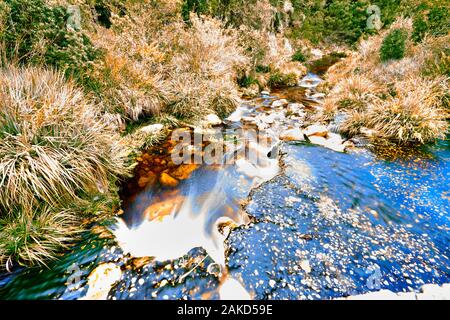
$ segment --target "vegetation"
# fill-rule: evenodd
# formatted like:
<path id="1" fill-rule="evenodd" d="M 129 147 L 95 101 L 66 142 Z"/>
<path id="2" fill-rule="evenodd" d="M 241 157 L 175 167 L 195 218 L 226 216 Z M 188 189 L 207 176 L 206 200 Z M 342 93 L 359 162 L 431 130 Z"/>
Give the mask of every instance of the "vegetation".
<path id="1" fill-rule="evenodd" d="M 411 19 L 399 19 L 390 29 L 361 42 L 358 53 L 347 58 L 332 68 L 327 77 L 330 90 L 325 102 L 323 111 L 319 116 L 324 120 L 332 120 L 337 112 L 347 114 L 346 120 L 341 127 L 341 131 L 349 136 L 367 134 L 376 139 L 381 139 L 403 144 L 432 142 L 439 138 L 445 138 L 448 127 L 446 105 L 448 106 L 448 49 L 449 37 L 448 33 L 440 37 L 429 37 L 420 44 L 415 44 L 409 39 L 414 29 Z"/>
<path id="2" fill-rule="evenodd" d="M 380 51 L 380 58 L 383 63 L 389 60 L 398 60 L 403 58 L 405 54 L 405 43 L 408 37 L 408 34 L 406 30 L 398 29 L 394 29 L 385 37 L 381 46 Z"/>
<path id="3" fill-rule="evenodd" d="M 34 67 L 21 68 L 5 66 L 0 73 L 0 193 L 0 208 L 4 225 L 10 220 L 13 225 L 16 218 L 25 223 L 23 228 L 6 225 L 4 230 L 15 230 L 14 238 L 3 231 L 2 236 L 10 239 L 0 241 L 3 245 L 0 254 L 1 260 L 12 257 L 32 263 L 41 261 L 43 254 L 32 251 L 35 245 L 29 242 L 47 242 L 52 247 L 64 241 L 67 235 L 62 232 L 67 224 L 74 220 L 74 209 L 97 194 L 109 194 L 111 182 L 127 173 L 125 163 L 127 150 L 119 144 L 118 135 L 98 118 L 98 108 L 87 101 L 82 92 L 56 72 Z M 42 234 L 42 239 L 32 234 L 40 230 L 49 230 Z M 27 251 L 25 255 L 19 250 L 23 248 Z M 30 234 L 29 227 L 34 230 Z M 51 228 L 54 221 L 55 229 Z"/>
<path id="4" fill-rule="evenodd" d="M 371 132 L 377 137 L 401 143 L 423 143 L 443 136 L 447 127 L 449 60 L 449 26 L 448 5 L 438 0 L 309 1 L 253 0 L 113 0 L 5 0 L 0 2 L 0 262 L 3 266 L 18 262 L 26 265 L 41 264 L 54 257 L 86 227 L 80 222 L 87 216 L 112 216 L 119 203 L 117 181 L 126 175 L 139 149 L 160 141 L 167 130 L 148 135 L 140 127 L 158 122 L 166 127 L 200 123 L 210 112 L 224 117 L 235 109 L 242 95 L 273 87 L 296 85 L 307 70 L 305 63 L 312 69 L 325 72 L 330 64 L 342 60 L 327 73 L 328 96 L 318 119 L 330 121 L 339 111 L 348 115 L 341 130 L 350 136 Z M 382 29 L 372 28 L 368 23 L 375 12 L 372 5 L 380 8 Z M 80 10 L 81 25 L 70 23 L 75 18 L 68 5 L 76 5 Z M 315 47 L 332 54 L 323 59 L 314 58 Z M 334 53 L 357 48 L 358 52 L 347 56 Z"/>

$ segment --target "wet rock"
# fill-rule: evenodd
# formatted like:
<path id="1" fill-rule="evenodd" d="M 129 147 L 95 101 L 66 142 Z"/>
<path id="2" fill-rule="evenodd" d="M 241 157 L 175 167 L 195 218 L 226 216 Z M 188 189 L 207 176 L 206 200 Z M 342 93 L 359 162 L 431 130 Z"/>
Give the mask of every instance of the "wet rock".
<path id="1" fill-rule="evenodd" d="M 222 124 L 223 123 L 221 119 L 215 114 L 210 114 L 205 117 L 204 124 L 206 126 L 217 126 Z"/>
<path id="2" fill-rule="evenodd" d="M 309 126 L 304 130 L 305 135 L 309 137 L 314 136 L 323 137 L 327 137 L 328 133 L 328 130 L 326 126 L 318 124 L 314 124 Z"/>
<path id="3" fill-rule="evenodd" d="M 199 165 L 195 164 L 186 164 L 178 167 L 170 173 L 171 176 L 179 180 L 185 180 L 189 178 L 192 174 L 193 172 L 199 168 Z"/>
<path id="4" fill-rule="evenodd" d="M 141 188 L 143 188 L 149 185 L 151 185 L 155 184 L 157 180 L 157 176 L 152 171 L 148 171 L 145 175 L 141 176 L 138 181 L 138 186 Z"/>
<path id="5" fill-rule="evenodd" d="M 160 175 L 159 181 L 161 184 L 162 185 L 168 187 L 174 187 L 178 186 L 179 182 L 179 181 L 168 174 L 164 172 Z"/>
<path id="6" fill-rule="evenodd" d="M 344 142 L 342 138 L 339 134 L 331 133 L 328 134 L 328 138 L 326 141 L 325 147 L 338 152 L 344 152 L 346 148 L 346 145 L 344 145 Z"/>
<path id="7" fill-rule="evenodd" d="M 288 101 L 285 99 L 279 99 L 281 100 L 277 100 L 272 103 L 272 108 L 275 108 L 284 107 L 288 105 Z"/>
<path id="8" fill-rule="evenodd" d="M 325 147 L 327 144 L 327 139 L 321 136 L 317 136 L 313 135 L 314 136 L 309 136 L 308 138 L 311 143 L 314 144 L 318 145 L 323 146 Z"/>
<path id="9" fill-rule="evenodd" d="M 207 270 L 213 262 L 200 247 L 190 251 L 180 259 L 166 262 L 160 262 L 154 261 L 145 265 L 138 269 L 132 268 L 128 268 L 124 271 L 119 283 L 112 288 L 108 295 L 108 299 L 121 300 L 192 300 L 217 299 L 219 298 L 217 291 L 219 284 L 218 278 L 208 273 Z"/>
<path id="10" fill-rule="evenodd" d="M 288 105 L 287 112 L 293 115 L 302 116 L 306 113 L 303 112 L 304 107 L 302 104 L 296 103 L 292 103 Z"/>
<path id="11" fill-rule="evenodd" d="M 109 292 L 115 283 L 120 280 L 122 273 L 120 267 L 112 263 L 107 263 L 98 266 L 88 277 L 88 285 L 89 287 L 86 296 L 80 300 L 106 300 Z"/>
<path id="12" fill-rule="evenodd" d="M 268 91 L 263 91 L 262 90 L 261 95 L 266 96 L 270 96 L 270 92 Z"/>
<path id="13" fill-rule="evenodd" d="M 158 218 L 162 218 L 171 214 L 175 208 L 181 206 L 181 205 L 185 199 L 183 196 L 177 195 L 169 196 L 165 199 L 159 202 L 154 203 L 145 209 L 144 216 L 149 220 L 153 220 Z"/>
<path id="14" fill-rule="evenodd" d="M 441 286 L 434 284 L 428 284 L 430 285 L 425 285 L 421 288 L 421 292 L 417 295 L 417 299 L 420 300 L 450 300 L 450 284 L 445 284 Z"/>
<path id="15" fill-rule="evenodd" d="M 304 141 L 305 139 L 304 134 L 301 129 L 297 128 L 293 129 L 291 129 L 284 132 L 280 135 L 280 139 L 284 141 Z"/>
<path id="16" fill-rule="evenodd" d="M 140 133 L 143 133 L 148 135 L 152 135 L 157 134 L 163 130 L 164 129 L 164 125 L 160 124 L 153 124 L 141 128 L 137 131 Z"/>

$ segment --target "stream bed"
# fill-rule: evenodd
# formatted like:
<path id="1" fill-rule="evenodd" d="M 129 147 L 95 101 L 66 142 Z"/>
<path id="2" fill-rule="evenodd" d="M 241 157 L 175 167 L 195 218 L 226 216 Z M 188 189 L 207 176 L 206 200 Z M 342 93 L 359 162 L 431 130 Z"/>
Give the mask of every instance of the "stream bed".
<path id="1" fill-rule="evenodd" d="M 247 122 L 265 112 L 267 127 L 259 128 L 269 133 L 269 144 L 253 146 L 267 157 L 254 163 L 237 160 L 230 164 L 177 167 L 170 168 L 167 164 L 173 145 L 166 145 L 147 153 L 138 168 L 141 172 L 124 188 L 124 217 L 98 228 L 111 228 L 114 238 L 107 232 L 85 233 L 79 243 L 46 268 L 17 269 L 10 273 L 0 275 L 0 299 L 213 299 L 240 298 L 263 299 L 330 299 L 386 289 L 396 292 L 415 291 L 425 284 L 450 283 L 450 144 L 448 139 L 412 152 L 399 150 L 374 151 L 364 147 L 338 152 L 305 141 L 280 142 L 278 136 L 302 118 L 281 115 L 284 105 L 273 111 L 272 105 L 283 96 L 283 91 L 275 96 L 265 95 L 244 103 L 222 130 L 227 141 L 236 141 L 233 130 L 250 128 Z M 161 183 L 161 175 L 166 174 L 178 180 Z M 164 167 L 153 172 L 144 168 L 157 168 L 156 162 Z"/>

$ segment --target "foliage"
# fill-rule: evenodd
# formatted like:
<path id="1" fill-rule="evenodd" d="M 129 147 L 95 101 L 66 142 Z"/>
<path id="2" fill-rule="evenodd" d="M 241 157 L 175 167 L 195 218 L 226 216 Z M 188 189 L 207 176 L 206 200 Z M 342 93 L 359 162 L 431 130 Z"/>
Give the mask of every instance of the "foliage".
<path id="1" fill-rule="evenodd" d="M 398 60 L 403 58 L 405 54 L 405 43 L 408 37 L 407 31 L 403 29 L 393 29 L 384 39 L 382 45 L 380 49 L 380 57 L 382 62 L 390 60 Z"/>
<path id="2" fill-rule="evenodd" d="M 93 47 L 90 40 L 83 32 L 71 29 L 66 26 L 68 15 L 66 8 L 59 6 L 50 7 L 42 0 L 5 0 L 4 2 L 7 8 L 6 27 L 0 34 L 0 40 L 4 43 L 6 58 L 10 60 L 17 60 L 23 63 L 30 62 L 38 64 L 43 63 L 59 68 L 68 76 L 72 76 L 83 82 L 86 74 L 91 68 L 93 61 L 99 57 L 101 53 Z"/>
<path id="3" fill-rule="evenodd" d="M 433 6 L 428 10 L 419 12 L 414 18 L 413 24 L 414 28 L 412 35 L 412 39 L 416 42 L 422 41 L 426 34 L 433 36 L 438 36 L 447 35 L 450 29 L 450 21 L 449 6 Z"/>

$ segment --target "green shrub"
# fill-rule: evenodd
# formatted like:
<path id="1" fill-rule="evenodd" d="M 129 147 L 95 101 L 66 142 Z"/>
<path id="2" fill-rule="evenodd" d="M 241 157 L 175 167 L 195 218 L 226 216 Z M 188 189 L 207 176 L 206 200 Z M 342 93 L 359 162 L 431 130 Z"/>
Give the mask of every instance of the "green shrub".
<path id="1" fill-rule="evenodd" d="M 421 12 L 414 17 L 412 39 L 416 42 L 422 41 L 425 35 L 429 34 L 432 36 L 440 36 L 448 34 L 450 27 L 450 21 L 449 8 L 442 6 L 435 6 L 427 11 Z"/>
<path id="2" fill-rule="evenodd" d="M 405 46 L 408 35 L 407 31 L 403 29 L 394 29 L 385 37 L 382 43 L 380 50 L 380 57 L 382 62 L 390 60 L 398 60 L 403 58 L 405 54 Z"/>
<path id="3" fill-rule="evenodd" d="M 301 63 L 306 62 L 307 59 L 305 55 L 301 50 L 297 50 L 292 57 L 292 61 L 303 62 Z"/>
<path id="4" fill-rule="evenodd" d="M 237 79 L 238 85 L 243 88 L 247 88 L 254 84 L 258 84 L 258 82 L 256 79 L 249 75 L 245 75 Z"/>
<path id="5" fill-rule="evenodd" d="M 295 14 L 294 19 L 300 20 L 302 15 L 306 16 L 300 27 L 294 28 L 293 33 L 293 37 L 303 37 L 315 43 L 326 40 L 330 42 L 338 42 L 352 44 L 366 31 L 368 15 L 367 8 L 370 4 L 366 1 L 334 0 L 325 2 L 319 1 L 306 2 L 300 0 L 296 0 L 291 2 L 295 9 Z"/>
<path id="6" fill-rule="evenodd" d="M 49 7 L 44 0 L 4 0 L 8 10 L 5 30 L 0 30 L 0 40 L 4 42 L 6 58 L 12 60 L 17 60 L 21 62 L 42 63 L 56 67 L 63 71 L 67 76 L 72 76 L 77 79 L 83 79 L 90 68 L 92 63 L 101 54 L 93 46 L 87 36 L 81 32 L 68 29 L 66 25 L 68 17 L 67 9 L 61 6 Z"/>
<path id="7" fill-rule="evenodd" d="M 190 23 L 190 13 L 193 12 L 199 15 L 202 14 L 209 12 L 208 7 L 207 0 L 184 0 L 182 6 L 182 15 L 183 19 L 186 23 Z"/>
<path id="8" fill-rule="evenodd" d="M 297 76 L 294 74 L 284 74 L 280 72 L 277 71 L 270 75 L 268 82 L 268 85 L 273 88 L 279 87 L 290 86 L 295 86 L 297 83 Z"/>

